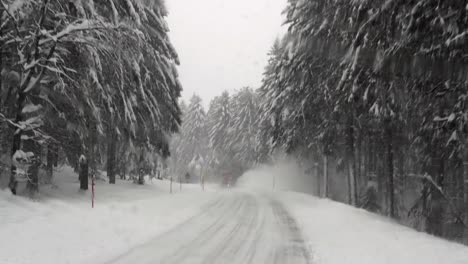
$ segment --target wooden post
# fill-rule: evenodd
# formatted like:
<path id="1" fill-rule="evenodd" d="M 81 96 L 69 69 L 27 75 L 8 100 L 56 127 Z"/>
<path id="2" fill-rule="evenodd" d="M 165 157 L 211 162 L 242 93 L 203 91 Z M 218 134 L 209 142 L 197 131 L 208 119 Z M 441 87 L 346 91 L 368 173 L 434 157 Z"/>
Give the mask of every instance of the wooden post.
<path id="1" fill-rule="evenodd" d="M 170 193 L 172 193 L 172 188 L 173 178 L 171 175 L 170 180 Z"/>
<path id="2" fill-rule="evenodd" d="M 182 190 L 182 179 L 179 175 L 180 190 L 181 192 Z"/>

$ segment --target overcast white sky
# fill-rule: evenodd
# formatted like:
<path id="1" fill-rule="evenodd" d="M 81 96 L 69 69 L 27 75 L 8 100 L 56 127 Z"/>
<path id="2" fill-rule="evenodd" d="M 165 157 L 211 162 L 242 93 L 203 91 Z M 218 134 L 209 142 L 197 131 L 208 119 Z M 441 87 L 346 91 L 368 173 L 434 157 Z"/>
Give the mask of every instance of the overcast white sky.
<path id="1" fill-rule="evenodd" d="M 170 37 L 180 57 L 181 63 L 179 69 L 180 79 L 184 89 L 183 99 L 187 101 L 195 92 L 203 98 L 205 107 L 214 96 L 221 94 L 223 90 L 233 91 L 246 86 L 257 88 L 261 82 L 263 70 L 267 61 L 267 54 L 275 39 L 285 31 L 281 26 L 283 19 L 281 13 L 285 7 L 287 0 L 165 0 L 169 11 L 168 21 L 171 32 Z"/>

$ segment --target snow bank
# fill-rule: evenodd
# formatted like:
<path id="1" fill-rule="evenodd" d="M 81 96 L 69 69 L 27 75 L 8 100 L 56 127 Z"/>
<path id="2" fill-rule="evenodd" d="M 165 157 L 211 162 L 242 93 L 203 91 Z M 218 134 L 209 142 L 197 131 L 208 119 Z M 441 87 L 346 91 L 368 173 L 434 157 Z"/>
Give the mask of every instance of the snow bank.
<path id="1" fill-rule="evenodd" d="M 315 198 L 307 195 L 295 193 L 278 194 L 290 213 L 296 219 L 304 234 L 304 238 L 316 259 L 315 263 L 326 264 L 412 264 L 416 263 L 433 264 L 468 264 L 468 247 L 440 239 L 398 224 L 386 218 L 328 200 Z"/>
<path id="2" fill-rule="evenodd" d="M 118 181 L 116 185 L 110 185 L 103 181 L 98 181 L 96 187 L 96 207 L 91 210 L 90 190 L 86 192 L 78 191 L 79 185 L 77 177 L 68 166 L 57 173 L 55 182 L 56 186 L 41 186 L 41 196 L 35 201 L 21 197 L 16 197 L 5 191 L 0 191 L 0 264 L 43 263 L 102 263 L 151 238 L 176 226 L 197 213 L 203 205 L 218 197 L 209 192 L 202 192 L 198 185 L 184 185 L 180 194 L 178 185 L 173 185 L 175 193 L 169 195 L 169 182 L 154 180 L 142 186 L 133 184 L 128 181 Z"/>

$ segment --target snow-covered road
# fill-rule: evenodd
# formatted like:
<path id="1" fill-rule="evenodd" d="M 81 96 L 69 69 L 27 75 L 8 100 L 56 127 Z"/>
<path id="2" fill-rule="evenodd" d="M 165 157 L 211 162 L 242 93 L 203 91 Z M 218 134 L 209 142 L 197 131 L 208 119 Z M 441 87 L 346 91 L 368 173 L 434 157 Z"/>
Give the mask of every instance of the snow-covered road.
<path id="1" fill-rule="evenodd" d="M 219 196 L 217 200 L 205 206 L 201 212 L 166 233 L 162 234 L 108 262 L 110 264 L 129 264 L 138 263 L 145 264 L 164 263 L 171 264 L 194 263 L 292 263 L 296 264 L 312 263 L 309 250 L 305 244 L 295 220 L 287 213 L 282 204 L 267 194 L 258 194 L 240 191 L 231 191 Z"/>

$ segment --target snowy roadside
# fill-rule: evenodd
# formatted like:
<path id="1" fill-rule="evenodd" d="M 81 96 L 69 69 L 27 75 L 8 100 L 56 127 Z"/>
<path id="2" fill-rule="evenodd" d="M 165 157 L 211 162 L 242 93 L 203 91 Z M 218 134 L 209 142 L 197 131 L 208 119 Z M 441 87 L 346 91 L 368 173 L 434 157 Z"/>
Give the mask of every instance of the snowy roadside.
<path id="1" fill-rule="evenodd" d="M 277 193 L 291 215 L 295 218 L 303 232 L 304 238 L 313 254 L 315 263 L 326 264 L 412 264 L 416 263 L 435 264 L 468 264 L 468 247 L 431 236 L 394 223 L 387 219 L 346 205 L 323 199 L 318 199 L 309 195 L 290 192 L 292 193 Z"/>
<path id="2" fill-rule="evenodd" d="M 134 247 L 176 226 L 199 212 L 202 207 L 218 197 L 209 191 L 203 193 L 198 185 L 184 185 L 181 193 L 179 193 L 179 185 L 174 184 L 174 193 L 169 195 L 169 182 L 154 180 L 142 186 L 126 181 L 118 181 L 116 185 L 111 186 L 103 181 L 96 184 L 96 207 L 91 210 L 90 190 L 85 193 L 79 193 L 76 175 L 68 168 L 64 168 L 56 177 L 57 188 L 43 187 L 39 201 L 34 201 L 20 197 L 15 197 L 6 191 L 0 191 L 0 264 L 43 263 L 101 263 Z"/>

